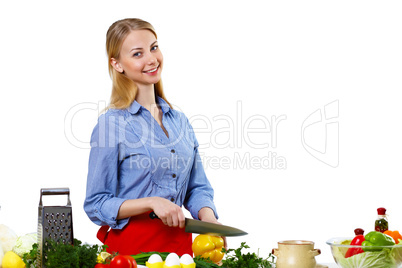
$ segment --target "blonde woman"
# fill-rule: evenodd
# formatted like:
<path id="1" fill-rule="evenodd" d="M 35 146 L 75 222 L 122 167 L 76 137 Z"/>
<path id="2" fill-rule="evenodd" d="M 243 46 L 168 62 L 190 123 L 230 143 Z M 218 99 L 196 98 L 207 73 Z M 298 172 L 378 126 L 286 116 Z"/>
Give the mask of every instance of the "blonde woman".
<path id="1" fill-rule="evenodd" d="M 123 19 L 112 24 L 107 33 L 106 46 L 110 73 L 113 83 L 109 108 L 106 113 L 100 116 L 91 136 L 91 150 L 90 154 L 86 196 L 84 208 L 89 218 L 96 224 L 102 226 L 99 230 L 97 236 L 104 244 L 108 245 L 108 251 L 123 254 L 135 254 L 148 251 L 175 252 L 180 255 L 186 253 L 191 254 L 192 235 L 184 232 L 185 219 L 182 208 L 183 205 L 195 219 L 217 223 L 217 214 L 213 199 L 213 190 L 205 174 L 198 151 L 198 143 L 188 120 L 184 114 L 174 109 L 166 99 L 161 82 L 161 75 L 163 68 L 163 58 L 154 28 L 148 22 L 138 19 Z M 149 215 L 152 211 L 160 218 L 152 220 Z"/>

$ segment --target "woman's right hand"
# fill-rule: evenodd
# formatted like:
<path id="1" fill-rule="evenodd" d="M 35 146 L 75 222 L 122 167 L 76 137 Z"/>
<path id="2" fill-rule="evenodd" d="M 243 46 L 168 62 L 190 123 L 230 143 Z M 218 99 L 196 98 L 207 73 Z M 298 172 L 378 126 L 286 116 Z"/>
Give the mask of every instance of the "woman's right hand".
<path id="1" fill-rule="evenodd" d="M 161 197 L 153 197 L 152 204 L 152 209 L 154 212 L 164 224 L 169 226 L 170 227 L 177 227 L 184 228 L 185 226 L 185 217 L 181 207 L 166 199 Z"/>

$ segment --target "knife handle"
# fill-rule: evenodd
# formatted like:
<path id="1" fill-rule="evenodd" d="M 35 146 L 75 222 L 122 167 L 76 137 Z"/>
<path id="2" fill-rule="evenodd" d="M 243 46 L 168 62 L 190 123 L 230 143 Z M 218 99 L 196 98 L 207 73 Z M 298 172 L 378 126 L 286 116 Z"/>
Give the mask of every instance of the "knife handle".
<path id="1" fill-rule="evenodd" d="M 153 219 L 157 219 L 155 218 L 159 219 L 159 217 L 152 211 L 149 215 L 150 218 Z"/>

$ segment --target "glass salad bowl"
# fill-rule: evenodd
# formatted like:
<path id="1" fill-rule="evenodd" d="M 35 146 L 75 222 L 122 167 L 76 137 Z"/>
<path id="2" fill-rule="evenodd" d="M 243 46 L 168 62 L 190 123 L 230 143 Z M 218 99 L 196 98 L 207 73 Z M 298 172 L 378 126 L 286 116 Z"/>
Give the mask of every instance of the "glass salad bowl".
<path id="1" fill-rule="evenodd" d="M 329 239 L 326 243 L 331 247 L 333 257 L 338 266 L 344 268 L 402 268 L 402 243 L 389 246 L 365 246 L 349 245 L 353 238 L 343 237 Z M 349 252 L 355 251 L 354 255 Z"/>

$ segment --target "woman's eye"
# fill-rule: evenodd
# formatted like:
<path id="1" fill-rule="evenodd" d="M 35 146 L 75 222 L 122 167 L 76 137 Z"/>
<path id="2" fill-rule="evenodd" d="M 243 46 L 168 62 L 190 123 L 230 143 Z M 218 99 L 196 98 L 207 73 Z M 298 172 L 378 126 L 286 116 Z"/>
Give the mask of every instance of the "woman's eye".
<path id="1" fill-rule="evenodd" d="M 158 49 L 158 45 L 156 45 L 152 47 L 151 50 L 151 51 L 156 50 Z"/>
<path id="2" fill-rule="evenodd" d="M 132 55 L 135 57 L 137 57 L 141 56 L 142 53 L 141 52 L 137 52 Z"/>

